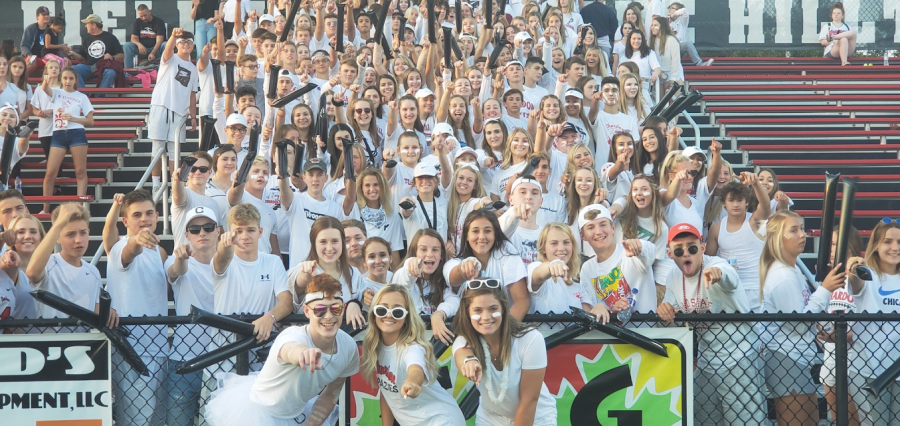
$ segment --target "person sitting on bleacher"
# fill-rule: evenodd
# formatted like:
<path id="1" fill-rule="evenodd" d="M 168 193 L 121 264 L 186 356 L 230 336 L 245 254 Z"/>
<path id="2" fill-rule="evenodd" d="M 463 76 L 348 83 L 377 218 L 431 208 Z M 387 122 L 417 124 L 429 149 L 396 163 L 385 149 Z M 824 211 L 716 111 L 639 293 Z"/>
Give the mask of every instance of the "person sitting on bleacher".
<path id="1" fill-rule="evenodd" d="M 45 6 L 39 6 L 36 11 L 36 22 L 29 25 L 25 28 L 20 45 L 22 57 L 25 57 L 27 63 L 33 64 L 36 69 L 43 69 L 42 51 L 44 44 L 44 32 L 49 27 L 50 21 L 50 10 Z"/>
<path id="2" fill-rule="evenodd" d="M 124 48 L 125 52 L 124 59 L 125 68 L 134 68 L 135 55 L 139 61 L 139 65 L 145 59 L 152 62 L 160 57 L 159 53 L 165 50 L 166 43 L 165 38 L 166 32 L 166 24 L 162 19 L 153 16 L 151 11 L 148 6 L 144 4 L 140 4 L 137 8 L 138 19 L 135 20 L 129 42 L 125 43 Z"/>
<path id="3" fill-rule="evenodd" d="M 91 14 L 81 21 L 85 26 L 87 34 L 82 41 L 82 49 L 83 55 L 73 54 L 77 59 L 83 59 L 84 63 L 74 65 L 78 80 L 78 87 L 85 87 L 85 81 L 92 78 L 99 71 L 102 77 L 98 86 L 102 88 L 112 87 L 120 76 L 124 81 L 124 72 L 122 68 L 122 62 L 124 58 L 124 54 L 121 44 L 113 34 L 103 30 L 103 23 L 101 17 L 95 14 Z"/>

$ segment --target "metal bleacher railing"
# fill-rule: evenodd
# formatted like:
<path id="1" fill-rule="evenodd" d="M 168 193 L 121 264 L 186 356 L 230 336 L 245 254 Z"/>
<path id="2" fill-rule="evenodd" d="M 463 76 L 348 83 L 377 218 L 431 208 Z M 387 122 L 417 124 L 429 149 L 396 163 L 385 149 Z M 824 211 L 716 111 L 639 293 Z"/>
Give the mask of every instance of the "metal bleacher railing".
<path id="1" fill-rule="evenodd" d="M 727 340 L 738 342 L 750 349 L 743 353 L 730 353 L 718 367 L 708 362 L 692 374 L 694 382 L 713 375 L 736 385 L 732 387 L 744 402 L 737 405 L 737 412 L 724 415 L 752 416 L 760 408 L 772 417 L 769 407 L 773 400 L 767 394 L 762 372 L 764 368 L 760 351 L 766 352 L 766 340 L 782 341 L 782 351 L 817 352 L 818 356 L 809 373 L 819 384 L 819 370 L 816 366 L 822 364 L 822 337 L 834 344 L 834 387 L 838 402 L 835 407 L 837 425 L 847 424 L 852 412 L 865 424 L 887 424 L 892 415 L 887 407 L 877 404 L 879 389 L 868 389 L 858 385 L 867 360 L 867 350 L 891 339 L 900 323 L 900 314 L 840 313 L 831 314 L 788 313 L 766 314 L 677 314 L 673 325 L 693 328 L 695 337 L 694 360 L 705 353 L 705 342 Z M 140 339 L 144 326 L 163 325 L 168 329 L 169 345 L 186 343 L 171 341 L 179 336 L 189 343 L 191 354 L 181 354 L 186 358 L 199 356 L 213 349 L 207 342 L 222 341 L 228 337 L 216 329 L 191 323 L 192 317 L 121 317 L 121 325 L 130 329 L 132 342 Z M 721 407 L 735 404 L 722 401 L 715 385 L 694 386 L 693 414 L 696 424 L 720 423 L 723 415 Z M 84 324 L 73 318 L 62 319 L 8 320 L 0 322 L 0 331 L 14 329 L 21 333 L 40 333 L 52 327 L 58 332 L 84 330 Z M 551 341 L 553 335 L 580 326 L 576 317 L 570 315 L 534 314 L 525 317 L 525 321 L 545 330 L 545 338 Z M 764 325 L 778 322 L 782 331 L 791 327 L 808 327 L 813 334 L 819 332 L 819 339 L 794 346 L 779 333 L 769 334 Z M 206 368 L 205 373 L 213 376 L 218 372 L 247 371 L 251 364 L 258 368 L 266 351 L 265 347 L 247 357 L 232 358 L 226 371 L 219 363 Z M 668 327 L 654 314 L 634 314 L 630 321 L 639 327 Z M 201 411 L 216 381 L 194 375 L 195 386 L 205 388 L 198 401 Z M 728 357 L 753 359 L 754 375 L 728 361 Z M 146 399 L 130 400 L 126 398 L 115 401 L 123 410 L 131 406 L 148 404 Z M 762 399 L 753 400 L 752 395 L 743 395 L 749 387 L 740 384 L 757 383 Z M 302 324 L 308 321 L 301 315 L 290 315 L 280 322 L 285 325 Z M 113 357 L 113 370 L 121 374 L 131 368 L 119 358 Z M 685 354 L 686 378 L 691 381 L 691 354 Z M 248 322 L 259 317 L 254 315 L 240 315 L 233 318 Z M 862 381 L 876 388 L 893 382 L 893 378 L 879 385 L 872 385 L 872 376 Z M 340 425 L 350 424 L 350 414 L 348 410 L 342 415 Z M 351 380 L 347 381 L 344 395 L 353 395 Z M 128 389 L 117 389 L 115 395 L 129 395 Z M 438 343 L 439 351 L 436 356 L 440 357 L 446 347 Z M 858 407 L 847 401 L 864 401 Z M 895 360 L 884 359 L 882 364 L 889 365 Z M 145 411 L 140 407 L 131 407 L 132 410 Z M 822 331 L 830 328 L 834 331 L 830 334 Z M 749 327 L 733 327 L 742 323 Z M 741 335 L 734 330 L 746 330 Z M 767 373 L 779 376 L 778 371 Z M 431 324 L 426 316 L 424 324 Z M 852 331 L 852 338 L 848 338 L 848 331 Z M 727 336 L 719 336 L 723 333 L 733 333 Z M 360 340 L 364 330 L 356 338 Z"/>

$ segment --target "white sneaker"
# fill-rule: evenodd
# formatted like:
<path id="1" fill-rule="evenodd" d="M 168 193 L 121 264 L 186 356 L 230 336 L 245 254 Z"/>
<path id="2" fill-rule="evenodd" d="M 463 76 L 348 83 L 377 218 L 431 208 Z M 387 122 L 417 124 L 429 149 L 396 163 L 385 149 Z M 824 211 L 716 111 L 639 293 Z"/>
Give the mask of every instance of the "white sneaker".
<path id="1" fill-rule="evenodd" d="M 698 66 L 709 66 L 713 64 L 714 60 L 714 58 L 711 58 L 705 62 L 703 62 Z"/>

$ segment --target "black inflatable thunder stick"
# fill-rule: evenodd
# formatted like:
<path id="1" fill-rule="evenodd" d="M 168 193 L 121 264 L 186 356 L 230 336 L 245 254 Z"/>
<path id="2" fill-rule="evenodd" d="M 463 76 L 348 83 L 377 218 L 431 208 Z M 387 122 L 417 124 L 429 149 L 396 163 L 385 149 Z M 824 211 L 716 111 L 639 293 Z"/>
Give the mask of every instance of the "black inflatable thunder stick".
<path id="1" fill-rule="evenodd" d="M 193 166 L 198 159 L 195 157 L 189 157 L 191 156 L 183 158 L 181 161 L 179 176 L 179 180 L 183 183 L 187 182 Z"/>
<path id="2" fill-rule="evenodd" d="M 273 101 L 277 96 L 277 86 L 280 72 L 282 67 L 278 65 L 270 64 L 269 81 L 266 98 Z"/>
<path id="3" fill-rule="evenodd" d="M 833 232 L 835 211 L 837 184 L 840 177 L 840 173 L 834 174 L 826 172 L 823 206 L 821 219 L 819 244 L 816 271 L 816 282 L 823 282 L 829 271 L 828 265 L 830 262 L 831 244 L 833 239 Z"/>
<path id="4" fill-rule="evenodd" d="M 302 2 L 298 0 L 294 0 L 291 5 L 286 22 L 279 39 L 280 42 L 285 42 L 294 24 L 296 15 Z"/>
<path id="5" fill-rule="evenodd" d="M 208 116 L 201 116 L 200 118 L 201 126 L 199 151 L 208 151 L 218 146 L 219 144 L 218 134 L 215 130 L 216 117 Z"/>
<path id="6" fill-rule="evenodd" d="M 220 94 L 224 94 L 224 90 L 221 73 L 221 63 L 219 60 L 210 58 L 210 63 L 212 67 L 213 78 L 214 84 L 214 89 L 215 93 Z"/>
<path id="7" fill-rule="evenodd" d="M 234 77 L 235 65 L 236 65 L 234 61 L 225 61 L 226 71 L 226 85 L 227 93 L 234 94 L 235 92 L 235 82 Z"/>

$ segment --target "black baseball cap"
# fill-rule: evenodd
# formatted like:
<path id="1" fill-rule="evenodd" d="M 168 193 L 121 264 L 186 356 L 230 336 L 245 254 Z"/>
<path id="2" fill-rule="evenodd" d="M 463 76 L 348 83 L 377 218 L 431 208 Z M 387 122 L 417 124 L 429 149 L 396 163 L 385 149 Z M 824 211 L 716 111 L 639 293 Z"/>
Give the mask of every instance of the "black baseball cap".
<path id="1" fill-rule="evenodd" d="M 49 9 L 45 6 L 39 6 L 36 11 L 36 15 L 45 15 L 43 14 L 49 15 L 50 13 Z"/>

